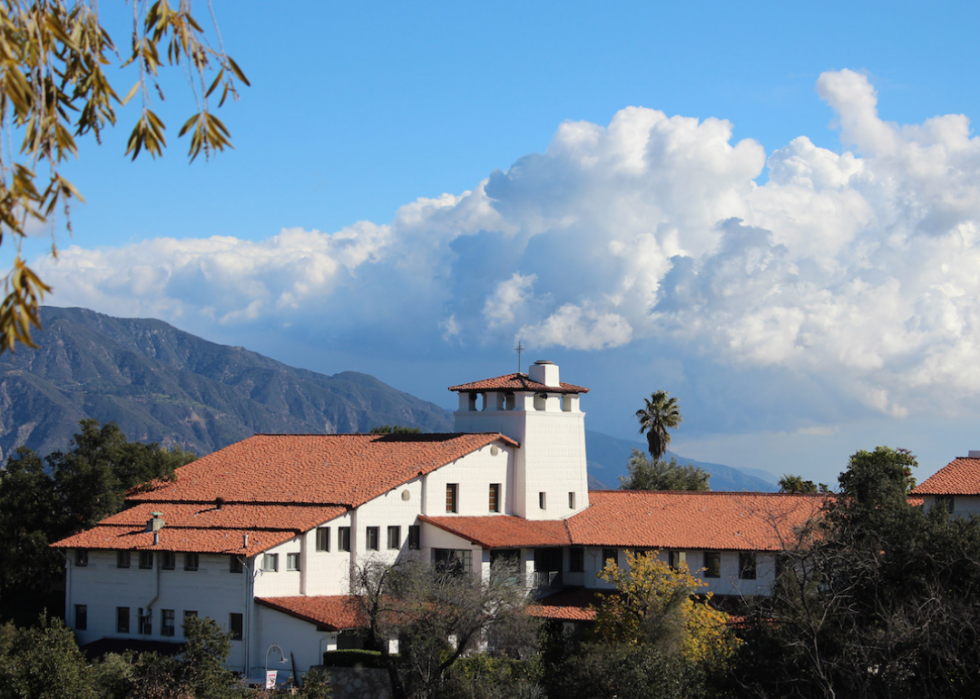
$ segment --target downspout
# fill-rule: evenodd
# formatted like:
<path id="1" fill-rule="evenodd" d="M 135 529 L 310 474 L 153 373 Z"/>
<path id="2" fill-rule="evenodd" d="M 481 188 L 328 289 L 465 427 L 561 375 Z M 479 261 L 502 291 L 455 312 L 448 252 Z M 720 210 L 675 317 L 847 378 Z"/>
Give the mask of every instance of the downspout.
<path id="1" fill-rule="evenodd" d="M 251 658 L 254 618 L 253 610 L 254 606 L 254 581 L 257 571 L 253 570 L 255 559 L 242 558 L 237 558 L 243 564 L 243 573 L 246 577 L 244 589 L 245 622 L 243 632 L 243 672 L 246 677 L 251 677 Z"/>
<path id="2" fill-rule="evenodd" d="M 72 566 L 71 567 L 70 556 L 62 549 L 56 549 L 65 559 L 66 581 L 66 588 L 65 611 L 64 615 L 66 623 L 72 610 L 71 603 L 72 582 L 71 578 Z M 72 624 L 74 624 L 74 618 L 72 618 Z"/>
<path id="3" fill-rule="evenodd" d="M 155 593 L 153 598 L 146 604 L 145 608 L 147 612 L 146 616 L 151 616 L 152 605 L 158 600 L 160 593 L 160 574 L 161 570 L 159 556 L 154 556 L 155 580 Z"/>

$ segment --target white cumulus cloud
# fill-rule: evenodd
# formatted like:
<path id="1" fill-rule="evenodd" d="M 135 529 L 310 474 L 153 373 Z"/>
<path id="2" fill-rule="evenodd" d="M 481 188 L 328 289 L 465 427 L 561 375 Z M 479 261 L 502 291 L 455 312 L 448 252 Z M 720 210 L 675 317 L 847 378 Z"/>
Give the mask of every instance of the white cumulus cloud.
<path id="1" fill-rule="evenodd" d="M 666 359 L 691 357 L 736 371 L 776 369 L 803 378 L 871 411 L 898 416 L 925 409 L 955 412 L 976 409 L 980 386 L 980 317 L 980 143 L 965 115 L 936 116 L 921 124 L 901 125 L 880 118 L 875 89 L 865 75 L 844 70 L 820 75 L 816 92 L 838 115 L 842 152 L 817 147 L 805 134 L 769 154 L 752 138 L 733 142 L 731 122 L 669 115 L 652 109 L 627 106 L 606 125 L 572 121 L 559 126 L 549 146 L 491 174 L 470 191 L 408 202 L 388 224 L 361 222 L 333 233 L 287 229 L 260 243 L 225 237 L 151 240 L 117 248 L 69 248 L 40 271 L 57 286 L 56 302 L 78 304 L 121 315 L 154 315 L 172 320 L 197 316 L 230 325 L 316 317 L 351 334 L 376 326 L 425 342 L 508 342 L 519 337 L 530 346 L 589 351 L 653 342 Z"/>

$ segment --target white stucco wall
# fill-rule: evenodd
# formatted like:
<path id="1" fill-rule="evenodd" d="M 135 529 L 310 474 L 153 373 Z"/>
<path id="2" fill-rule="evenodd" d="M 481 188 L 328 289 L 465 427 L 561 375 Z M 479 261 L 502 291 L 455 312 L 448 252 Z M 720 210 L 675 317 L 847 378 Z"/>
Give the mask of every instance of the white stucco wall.
<path id="1" fill-rule="evenodd" d="M 968 517 L 972 515 L 980 515 L 980 496 L 956 495 L 952 496 L 953 502 L 953 507 L 952 514 L 956 516 Z M 923 497 L 924 502 L 924 506 L 927 511 L 931 510 L 936 504 L 936 497 L 928 495 Z"/>
<path id="2" fill-rule="evenodd" d="M 246 573 L 230 573 L 229 556 L 200 554 L 198 571 L 184 571 L 183 554 L 177 553 L 175 570 L 159 570 L 160 556 L 155 556 L 154 569 L 140 569 L 138 553 L 132 552 L 131 567 L 127 569 L 116 568 L 116 551 L 90 550 L 88 566 L 76 567 L 74 551 L 68 550 L 66 606 L 69 627 L 75 628 L 75 604 L 87 605 L 87 630 L 75 632 L 80 645 L 104 638 L 125 638 L 160 641 L 180 642 L 184 640 L 182 629 L 184 610 L 197 611 L 199 616 L 212 618 L 224 629 L 229 630 L 230 613 L 246 614 Z M 171 637 L 161 635 L 162 621 L 160 612 L 165 609 L 175 610 L 175 635 Z M 137 614 L 138 608 L 152 609 L 152 634 L 140 635 Z M 233 641 L 228 667 L 241 671 L 243 660 L 242 641 Z M 130 633 L 117 633 L 117 607 L 129 607 Z"/>
<path id="3" fill-rule="evenodd" d="M 295 659 L 297 671 L 301 673 L 308 671 L 311 666 L 321 664 L 323 652 L 336 649 L 337 632 L 318 631 L 316 625 L 257 604 L 255 632 L 248 677 L 263 678 L 267 653 L 269 658 L 268 670 L 292 671 L 292 663 L 280 664 L 278 652 L 269 653 L 272 644 L 278 644 L 289 661 L 291 653 Z"/>
<path id="4" fill-rule="evenodd" d="M 452 516 L 447 510 L 446 501 L 447 484 L 457 483 L 457 514 L 463 516 L 484 516 L 492 514 L 489 510 L 489 485 L 495 483 L 500 484 L 501 514 L 515 514 L 514 470 L 516 449 L 502 441 L 484 447 L 440 468 L 424 477 L 425 497 L 425 508 L 423 513 L 430 516 Z"/>
<path id="5" fill-rule="evenodd" d="M 686 560 L 689 570 L 708 584 L 706 590 L 715 594 L 751 596 L 768 595 L 775 578 L 775 554 L 768 552 L 756 552 L 756 579 L 739 579 L 739 553 L 734 551 L 721 551 L 721 573 L 719 578 L 704 577 L 704 550 L 685 550 Z M 597 577 L 605 563 L 602 554 L 604 549 L 597 547 L 585 547 L 585 572 L 579 576 L 565 573 L 565 584 L 575 584 L 580 579 L 586 587 L 600 589 L 612 589 L 613 585 Z M 624 549 L 619 548 L 618 565 L 628 570 Z M 658 558 L 665 562 L 669 562 L 669 553 L 665 550 L 660 552 Z M 566 553 L 565 565 L 567 570 L 568 558 Z"/>
<path id="6" fill-rule="evenodd" d="M 498 409 L 503 403 L 500 392 L 488 392 L 485 399 L 477 402 L 476 409 L 471 410 L 465 394 L 460 401 L 460 410 L 454 413 L 456 432 L 500 432 L 518 441 L 521 446 L 516 455 L 513 477 L 513 514 L 534 520 L 563 519 L 588 507 L 587 461 L 584 428 L 585 413 L 580 411 L 578 397 L 548 394 L 546 400 L 536 399 L 534 392 L 513 392 L 514 408 L 510 410 Z M 545 508 L 540 507 L 540 493 L 545 493 Z M 569 493 L 574 493 L 574 508 L 569 505 Z"/>

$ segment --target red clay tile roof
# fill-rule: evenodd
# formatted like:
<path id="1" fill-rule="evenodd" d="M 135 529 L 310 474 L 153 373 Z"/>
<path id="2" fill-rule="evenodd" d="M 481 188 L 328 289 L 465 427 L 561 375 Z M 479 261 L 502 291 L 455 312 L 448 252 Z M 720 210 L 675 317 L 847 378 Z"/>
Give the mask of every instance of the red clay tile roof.
<path id="1" fill-rule="evenodd" d="M 570 544 L 564 521 L 532 521 L 509 515 L 492 515 L 494 516 L 452 517 L 441 517 L 420 516 L 419 519 L 466 539 L 485 548 L 545 547 L 550 546 L 566 546 Z"/>
<path id="2" fill-rule="evenodd" d="M 517 447 L 513 440 L 497 433 L 476 434 L 300 435 L 256 435 L 206 456 L 178 469 L 176 482 L 162 482 L 148 492 L 130 494 L 130 500 L 161 502 L 213 502 L 219 497 L 228 502 L 326 504 L 355 507 L 421 474 L 426 474 L 495 441 L 502 441 Z"/>
<path id="3" fill-rule="evenodd" d="M 590 389 L 562 382 L 559 387 L 548 386 L 529 379 L 527 374 L 515 373 L 502 376 L 464 384 L 449 387 L 449 391 L 464 392 L 502 391 L 525 391 L 559 393 L 588 393 Z"/>
<path id="4" fill-rule="evenodd" d="M 564 590 L 539 600 L 534 604 L 528 606 L 528 614 L 535 617 L 571 621 L 593 621 L 595 617 L 595 610 L 589 607 L 599 605 L 600 599 L 597 591 L 593 589 L 577 588 Z"/>
<path id="5" fill-rule="evenodd" d="M 733 550 L 782 550 L 793 540 L 793 529 L 818 514 L 826 496 L 747 492 L 739 493 L 707 492 L 589 491 L 590 507 L 566 520 L 572 544 L 579 545 L 670 549 Z"/>
<path id="6" fill-rule="evenodd" d="M 958 457 L 911 491 L 913 495 L 980 495 L 980 458 Z"/>
<path id="7" fill-rule="evenodd" d="M 289 540 L 297 535 L 296 531 L 278 531 L 247 529 L 193 529 L 165 528 L 159 532 L 159 544 L 153 544 L 153 533 L 146 532 L 144 528 L 135 529 L 130 527 L 97 525 L 93 528 L 62 540 L 51 546 L 61 548 L 152 550 L 205 553 L 234 554 L 244 557 L 250 557 L 271 547 Z M 249 544 L 247 548 L 242 547 L 244 534 L 249 534 Z"/>
<path id="8" fill-rule="evenodd" d="M 233 553 L 243 556 L 252 556 L 344 513 L 348 509 L 341 506 L 240 505 L 225 503 L 219 511 L 213 504 L 165 503 L 140 503 L 100 522 L 98 526 L 55 543 L 55 547 L 101 549 L 138 549 L 209 553 Z M 146 532 L 146 524 L 154 511 L 160 512 L 166 524 L 159 532 L 160 543 L 153 544 L 153 532 Z M 243 547 L 245 533 L 249 535 L 249 547 Z"/>
<path id="9" fill-rule="evenodd" d="M 360 613 L 354 603 L 354 598 L 347 595 L 340 596 L 303 596 L 256 598 L 257 602 L 265 606 L 306 621 L 335 630 L 362 628 L 367 626 L 367 621 Z"/>

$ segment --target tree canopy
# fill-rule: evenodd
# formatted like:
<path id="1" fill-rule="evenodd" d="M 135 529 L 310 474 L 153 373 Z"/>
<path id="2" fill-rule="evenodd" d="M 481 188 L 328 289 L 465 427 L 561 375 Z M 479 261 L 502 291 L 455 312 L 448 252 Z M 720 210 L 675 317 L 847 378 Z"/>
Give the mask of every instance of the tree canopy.
<path id="1" fill-rule="evenodd" d="M 629 477 L 620 477 L 620 488 L 624 490 L 697 491 L 710 491 L 710 473 L 701 468 L 690 464 L 680 465 L 674 457 L 668 462 L 661 459 L 653 460 L 634 448 L 628 464 Z"/>
<path id="2" fill-rule="evenodd" d="M 356 609 L 367 620 L 370 636 L 375 642 L 388 672 L 395 699 L 433 697 L 441 690 L 449 669 L 481 640 L 489 640 L 498 653 L 523 650 L 536 645 L 536 621 L 527 614 L 527 593 L 520 575 L 507 561 L 496 561 L 485 578 L 451 566 L 435 566 L 419 559 L 408 558 L 391 565 L 371 560 L 358 569 L 354 588 Z M 398 655 L 390 654 L 387 640 L 398 638 Z"/>
<path id="3" fill-rule="evenodd" d="M 639 433 L 646 433 L 650 455 L 656 461 L 663 457 L 671 440 L 669 430 L 678 427 L 682 420 L 677 399 L 670 396 L 668 392 L 663 390 L 658 390 L 651 394 L 650 398 L 644 400 L 645 406 L 635 412 L 640 424 Z"/>
<path id="4" fill-rule="evenodd" d="M 799 543 L 785 553 L 771 599 L 760 601 L 736 674 L 745 696 L 800 697 L 974 697 L 980 678 L 976 657 L 980 654 L 980 526 L 976 518 L 951 517 L 945 508 L 926 509 L 908 501 L 916 460 L 908 451 L 880 447 L 855 453 L 839 479 L 840 496 L 828 499 L 822 517 L 800 532 Z"/>
<path id="5" fill-rule="evenodd" d="M 164 96 L 157 78 L 160 67 L 184 65 L 198 109 L 183 125 L 177 137 L 189 135 L 189 156 L 192 161 L 203 152 L 207 156 L 231 146 L 229 131 L 212 110 L 223 105 L 228 97 L 237 97 L 237 83 L 249 84 L 242 70 L 224 50 L 216 27 L 217 47 L 212 46 L 204 29 L 191 14 L 191 1 L 132 2 L 133 23 L 132 40 L 121 54 L 100 21 L 98 3 L 93 0 L 3 0 L 0 4 L 0 124 L 4 134 L 20 139 L 20 150 L 0 149 L 0 245 L 5 237 L 18 248 L 13 268 L 3 279 L 4 297 L 0 305 L 0 351 L 13 350 L 17 342 L 33 347 L 31 326 L 40 327 L 38 314 L 41 301 L 51 288 L 32 271 L 20 254 L 20 243 L 28 233 L 28 222 L 47 224 L 53 230 L 59 212 L 70 231 L 70 200 L 84 201 L 75 186 L 61 175 L 61 166 L 78 152 L 77 138 L 90 134 L 99 142 L 101 132 L 117 123 L 116 109 L 138 96 L 141 107 L 125 151 L 134 159 L 143 151 L 156 158 L 166 145 L 165 124 L 153 109 L 153 95 Z M 133 65 L 138 72 L 135 82 L 121 98 L 104 70 L 119 58 L 122 67 Z"/>

